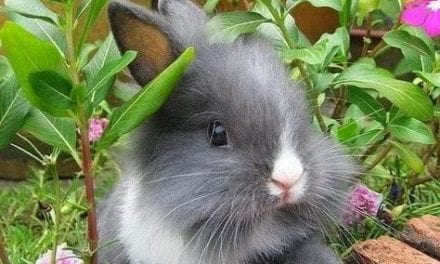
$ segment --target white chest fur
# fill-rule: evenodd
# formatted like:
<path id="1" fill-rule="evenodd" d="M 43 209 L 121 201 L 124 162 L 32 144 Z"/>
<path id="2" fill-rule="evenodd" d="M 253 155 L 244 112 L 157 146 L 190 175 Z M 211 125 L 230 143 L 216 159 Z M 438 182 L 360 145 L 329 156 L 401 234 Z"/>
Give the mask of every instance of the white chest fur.
<path id="1" fill-rule="evenodd" d="M 118 235 L 121 242 L 126 250 L 131 263 L 142 264 L 204 264 L 208 263 L 238 264 L 237 259 L 244 259 L 247 255 L 265 252 L 266 254 L 277 253 L 284 245 L 281 239 L 282 235 L 279 229 L 273 226 L 273 221 L 270 217 L 256 227 L 256 231 L 249 239 L 245 245 L 241 245 L 240 249 L 237 254 L 227 254 L 218 259 L 209 258 L 208 262 L 200 258 L 200 254 L 194 255 L 195 251 L 186 240 L 185 241 L 180 232 L 167 221 L 167 215 L 159 211 L 152 206 L 147 210 L 139 210 L 137 203 L 142 202 L 144 207 L 148 201 L 139 201 L 139 190 L 137 186 L 141 185 L 134 180 L 124 182 L 123 193 L 123 198 L 120 210 L 121 216 L 120 231 Z"/>
<path id="2" fill-rule="evenodd" d="M 149 264 L 190 264 L 195 263 L 192 258 L 186 253 L 184 240 L 177 230 L 174 230 L 172 226 L 165 220 L 166 216 L 156 210 L 152 209 L 147 212 L 138 209 L 136 205 L 139 201 L 137 200 L 139 196 L 138 184 L 134 182 L 127 182 L 124 194 L 124 198 L 121 210 L 122 214 L 121 227 L 119 234 L 119 239 L 125 247 L 130 259 L 130 263 Z"/>

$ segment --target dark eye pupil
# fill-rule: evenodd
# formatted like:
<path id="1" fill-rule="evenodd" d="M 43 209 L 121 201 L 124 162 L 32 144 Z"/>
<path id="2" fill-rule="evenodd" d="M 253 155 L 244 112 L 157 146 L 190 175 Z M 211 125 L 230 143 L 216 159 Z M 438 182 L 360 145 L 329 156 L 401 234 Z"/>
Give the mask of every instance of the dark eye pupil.
<path id="1" fill-rule="evenodd" d="M 211 122 L 208 128 L 208 137 L 210 144 L 217 146 L 222 146 L 227 145 L 227 136 L 226 131 L 223 125 L 218 121 L 215 121 Z"/>

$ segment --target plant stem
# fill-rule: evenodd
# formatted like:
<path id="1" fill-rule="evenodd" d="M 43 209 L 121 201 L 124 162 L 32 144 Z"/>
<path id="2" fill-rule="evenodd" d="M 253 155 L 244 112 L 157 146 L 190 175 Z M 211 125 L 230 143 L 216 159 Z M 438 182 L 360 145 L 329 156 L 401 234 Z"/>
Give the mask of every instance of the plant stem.
<path id="1" fill-rule="evenodd" d="M 88 211 L 87 220 L 87 229 L 90 255 L 90 264 L 97 264 L 97 255 L 96 251 L 98 244 L 98 238 L 97 225 L 96 210 L 94 190 L 93 170 L 93 166 L 91 157 L 90 144 L 88 136 L 89 129 L 88 124 L 88 118 L 84 106 L 81 102 L 78 106 L 78 116 L 77 125 L 80 129 L 82 160 L 80 165 L 84 174 L 86 195 Z M 74 34 L 73 15 L 73 5 L 67 5 L 66 14 L 66 32 L 68 59 L 68 65 L 70 76 L 75 87 L 80 83 L 80 75 L 77 68 L 75 46 L 73 32 Z M 85 30 L 80 40 L 78 50 L 79 52 L 87 34 L 88 30 Z"/>
<path id="2" fill-rule="evenodd" d="M 380 51 L 387 46 L 385 42 L 386 41 L 381 40 L 372 50 L 368 52 L 367 56 L 371 58 L 376 56 L 379 52 Z"/>
<path id="3" fill-rule="evenodd" d="M 437 141 L 437 161 L 436 165 L 435 174 L 437 177 L 440 177 L 440 145 Z"/>
<path id="4" fill-rule="evenodd" d="M 383 139 L 376 143 L 370 146 L 362 155 L 360 159 L 363 162 L 373 153 L 389 138 L 389 133 L 385 134 Z"/>
<path id="5" fill-rule="evenodd" d="M 336 104 L 332 114 L 332 119 L 339 120 L 343 111 L 345 101 L 346 93 L 346 88 L 344 87 L 340 87 L 338 90 L 338 94 L 336 97 Z"/>
<path id="6" fill-rule="evenodd" d="M 367 172 L 368 171 L 372 169 L 380 163 L 387 155 L 392 149 L 394 147 L 390 144 L 383 149 L 383 150 L 376 158 L 373 162 L 366 167 Z"/>
<path id="7" fill-rule="evenodd" d="M 0 234 L 0 264 L 10 264 L 9 260 L 7 256 L 4 243 L 2 238 Z"/>
<path id="8" fill-rule="evenodd" d="M 369 13 L 366 20 L 367 22 L 367 28 L 365 36 L 363 38 L 363 46 L 361 54 L 361 57 L 365 57 L 368 55 L 368 51 L 371 41 L 372 20 L 371 14 L 372 13 Z"/>
<path id="9" fill-rule="evenodd" d="M 59 236 L 59 230 L 61 222 L 61 189 L 59 177 L 56 166 L 56 159 L 55 161 L 51 161 L 51 163 L 48 167 L 48 170 L 52 178 L 53 178 L 55 190 L 55 200 L 54 207 L 53 205 L 55 215 L 54 224 L 54 231 L 52 239 L 52 243 L 53 243 L 52 247 L 51 262 L 52 264 L 56 264 L 57 262 L 57 251 Z"/>
<path id="10" fill-rule="evenodd" d="M 367 56 L 371 58 L 375 57 L 380 54 L 383 50 L 389 47 L 385 42 L 382 35 L 381 40 L 371 51 L 368 52 L 367 50 Z M 397 29 L 400 25 L 400 16 L 397 21 L 395 23 L 392 29 L 388 31 L 384 32 L 383 36 L 384 35 L 388 32 Z M 371 35 L 371 32 L 370 33 Z"/>
<path id="11" fill-rule="evenodd" d="M 90 144 L 88 134 L 88 126 L 87 124 L 80 129 L 81 137 L 82 155 L 83 153 L 82 164 L 82 168 L 85 178 L 86 196 L 88 208 L 88 214 L 87 218 L 88 228 L 88 235 L 89 245 L 91 253 L 91 264 L 97 264 L 97 256 L 96 251 L 98 244 L 98 234 L 97 227 L 96 210 L 94 190 L 93 173 L 92 162 L 91 157 Z"/>

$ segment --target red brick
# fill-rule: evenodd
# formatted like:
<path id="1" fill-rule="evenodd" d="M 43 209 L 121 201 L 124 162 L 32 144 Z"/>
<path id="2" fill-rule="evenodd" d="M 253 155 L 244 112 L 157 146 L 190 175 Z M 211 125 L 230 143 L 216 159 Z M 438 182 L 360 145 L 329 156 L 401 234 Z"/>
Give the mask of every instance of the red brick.
<path id="1" fill-rule="evenodd" d="M 357 244 L 353 248 L 355 256 L 358 262 L 366 264 L 440 264 L 440 261 L 437 260 L 423 253 L 396 239 L 384 236 L 377 239 L 368 240 Z"/>
<path id="2" fill-rule="evenodd" d="M 400 238 L 412 246 L 440 260 L 440 217 L 430 215 L 426 215 L 420 218 L 413 218 L 406 224 L 403 232 Z"/>

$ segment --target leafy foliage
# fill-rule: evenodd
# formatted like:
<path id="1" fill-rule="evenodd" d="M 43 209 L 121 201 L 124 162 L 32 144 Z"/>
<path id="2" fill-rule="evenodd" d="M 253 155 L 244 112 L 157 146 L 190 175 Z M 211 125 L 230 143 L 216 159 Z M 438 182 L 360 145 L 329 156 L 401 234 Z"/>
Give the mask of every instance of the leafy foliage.
<path id="1" fill-rule="evenodd" d="M 194 51 L 191 47 L 174 63 L 144 88 L 131 95 L 131 99 L 121 105 L 109 101 L 116 78 L 137 56 L 136 52 L 130 51 L 120 55 L 111 33 L 101 44 L 86 43 L 90 32 L 108 0 L 85 0 L 80 6 L 73 0 L 57 1 L 63 11 L 58 13 L 52 11 L 38 0 L 9 0 L 4 3 L 10 19 L 3 26 L 0 33 L 2 45 L 7 57 L 0 57 L 0 148 L 11 146 L 23 152 L 36 160 L 45 171 L 53 182 L 53 191 L 51 195 L 52 221 L 48 226 L 51 230 L 51 237 L 43 233 L 41 243 L 51 242 L 53 258 L 59 242 L 63 215 L 68 196 L 64 196 L 57 169 L 59 158 L 68 155 L 81 170 L 80 175 L 84 175 L 87 201 L 80 199 L 82 211 L 88 211 L 88 244 L 79 245 L 84 259 L 96 264 L 96 221 L 94 203 L 94 183 L 93 174 L 102 156 L 107 156 L 107 147 L 116 142 L 118 138 L 130 132 L 158 110 L 163 105 L 194 56 Z M 96 145 L 89 142 L 89 122 L 95 115 L 103 115 L 109 119 L 109 126 L 101 142 Z M 38 149 L 35 144 L 36 140 L 43 142 L 53 148 L 49 154 Z M 26 146 L 11 142 L 17 134 Z M 31 234 L 21 227 L 19 233 Z M 84 223 L 78 218 L 79 223 L 84 227 Z M 26 259 L 28 263 L 36 259 Z M 12 252 L 20 251 L 11 248 Z"/>

